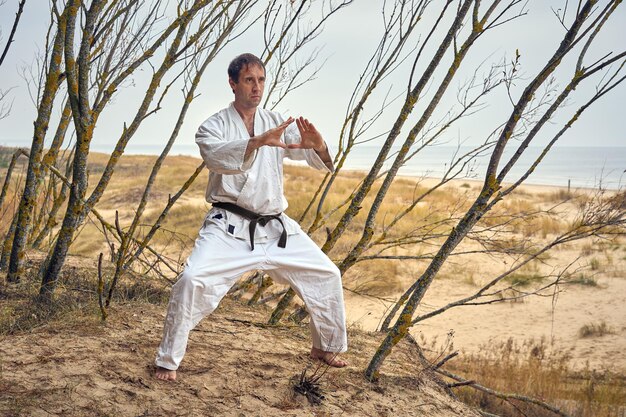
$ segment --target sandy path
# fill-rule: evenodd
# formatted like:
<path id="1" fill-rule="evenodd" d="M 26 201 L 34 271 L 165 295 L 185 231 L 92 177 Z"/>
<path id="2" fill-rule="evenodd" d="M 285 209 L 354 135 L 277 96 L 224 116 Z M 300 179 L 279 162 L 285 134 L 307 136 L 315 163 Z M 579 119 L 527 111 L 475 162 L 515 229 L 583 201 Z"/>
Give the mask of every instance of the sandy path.
<path id="1" fill-rule="evenodd" d="M 204 320 L 191 334 L 189 348 L 176 382 L 169 383 L 153 379 L 153 360 L 161 334 L 165 306 L 138 304 L 116 305 L 106 325 L 96 323 L 92 317 L 74 322 L 49 324 L 29 332 L 0 338 L 0 416 L 200 416 L 251 417 L 280 416 L 300 417 L 337 416 L 409 416 L 418 409 L 430 417 L 479 417 L 470 408 L 452 399 L 423 374 L 415 359 L 415 348 L 405 343 L 398 347 L 396 355 L 387 361 L 379 384 L 369 383 L 361 376 L 370 352 L 375 348 L 379 336 L 352 331 L 353 348 L 344 357 L 352 364 L 348 369 L 330 369 L 321 380 L 326 399 L 318 406 L 311 406 L 302 395 L 293 395 L 292 382 L 309 365 L 309 375 L 316 365 L 308 358 L 309 336 L 307 327 L 264 327 L 268 312 L 250 308 L 225 300 L 209 320 Z"/>
<path id="2" fill-rule="evenodd" d="M 519 343 L 531 339 L 538 340 L 543 338 L 554 341 L 553 349 L 570 352 L 575 367 L 583 367 L 587 361 L 592 369 L 610 367 L 615 371 L 626 372 L 626 279 L 618 278 L 598 279 L 598 287 L 571 285 L 564 288 L 558 296 L 553 310 L 553 298 L 535 297 L 529 298 L 523 303 L 504 303 L 481 306 L 458 307 L 425 321 L 414 328 L 413 334 L 417 336 L 421 332 L 429 341 L 436 337 L 442 344 L 450 328 L 454 330 L 454 348 L 471 352 L 479 351 L 482 345 L 502 342 L 510 338 Z M 349 323 L 357 323 L 366 330 L 373 330 L 378 324 L 386 307 L 380 302 L 354 295 L 347 295 L 347 314 Z M 476 287 L 448 280 L 440 280 L 433 283 L 424 301 L 425 306 L 421 311 L 426 312 L 475 291 Z M 598 337 L 580 338 L 579 329 L 585 324 L 603 321 L 616 333 Z"/>

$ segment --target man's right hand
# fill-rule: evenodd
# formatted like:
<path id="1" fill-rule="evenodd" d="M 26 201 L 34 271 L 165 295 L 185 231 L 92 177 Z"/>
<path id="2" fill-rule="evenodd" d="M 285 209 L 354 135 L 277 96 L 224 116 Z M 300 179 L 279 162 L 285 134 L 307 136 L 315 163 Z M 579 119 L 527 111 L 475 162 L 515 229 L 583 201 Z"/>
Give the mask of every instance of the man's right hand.
<path id="1" fill-rule="evenodd" d="M 247 159 L 253 151 L 263 146 L 270 146 L 283 148 L 287 148 L 286 144 L 280 139 L 286 129 L 294 120 L 291 116 L 287 120 L 276 127 L 269 130 L 259 135 L 253 137 L 249 140 L 245 155 L 245 159 Z"/>

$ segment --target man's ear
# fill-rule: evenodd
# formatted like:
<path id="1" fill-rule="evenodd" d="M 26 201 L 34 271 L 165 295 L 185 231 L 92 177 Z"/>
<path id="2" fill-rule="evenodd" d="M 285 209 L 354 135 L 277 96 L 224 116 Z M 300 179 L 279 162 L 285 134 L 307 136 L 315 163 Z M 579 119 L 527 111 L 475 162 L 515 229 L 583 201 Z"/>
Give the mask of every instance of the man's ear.
<path id="1" fill-rule="evenodd" d="M 232 79 L 232 78 L 229 77 L 228 82 L 229 80 L 229 84 L 233 93 L 234 93 L 234 89 L 236 84 Z"/>

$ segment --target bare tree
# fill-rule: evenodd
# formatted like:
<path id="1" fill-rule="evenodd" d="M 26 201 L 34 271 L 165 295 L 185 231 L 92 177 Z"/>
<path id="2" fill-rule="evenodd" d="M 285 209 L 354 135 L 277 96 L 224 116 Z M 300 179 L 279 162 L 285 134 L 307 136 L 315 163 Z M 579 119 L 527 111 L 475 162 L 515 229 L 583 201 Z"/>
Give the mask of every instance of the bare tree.
<path id="1" fill-rule="evenodd" d="M 289 5 L 282 1 L 272 0 L 268 5 L 263 15 L 263 30 L 264 48 L 261 58 L 273 76 L 266 91 L 264 104 L 264 108 L 275 109 L 289 93 L 313 80 L 323 64 L 320 60 L 320 48 L 315 48 L 311 51 L 307 51 L 307 47 L 318 37 L 325 23 L 335 14 L 345 7 L 351 4 L 354 0 L 324 1 L 319 4 L 319 18 L 315 18 L 308 22 L 304 19 L 312 14 L 314 2 L 305 0 Z M 304 57 L 300 57 L 303 51 L 306 53 Z"/>
<path id="2" fill-rule="evenodd" d="M 418 24 L 432 5 L 427 1 L 414 2 L 396 1 L 384 13 L 384 32 L 380 42 L 362 74 L 351 98 L 340 136 L 340 151 L 336 158 L 337 170 L 326 177 L 302 216 L 303 220 L 319 196 L 313 222 L 309 228 L 309 234 L 322 227 L 334 212 L 344 209 L 340 220 L 329 233 L 322 250 L 330 255 L 335 245 L 362 208 L 363 202 L 374 189 L 375 183 L 381 176 L 385 178 L 369 211 L 361 240 L 339 264 L 342 272 L 348 270 L 365 250 L 371 247 L 370 242 L 373 236 L 375 219 L 388 190 L 393 182 L 400 167 L 421 150 L 435 142 L 446 130 L 467 113 L 471 113 L 478 101 L 503 82 L 496 80 L 496 71 L 492 69 L 477 97 L 468 99 L 466 94 L 462 110 L 437 129 L 425 128 L 456 73 L 463 59 L 481 33 L 477 28 L 473 29 L 465 42 L 457 49 L 457 37 L 465 18 L 471 7 L 472 1 L 461 2 L 457 10 L 451 10 L 452 1 L 447 1 L 441 8 L 430 28 L 424 30 L 427 34 L 420 47 L 407 51 L 406 47 Z M 323 214 L 323 206 L 336 178 L 354 147 L 381 136 L 387 136 L 372 167 L 360 184 L 342 203 Z M 413 53 L 413 63 L 404 99 L 392 128 L 381 134 L 364 137 L 383 113 L 399 96 L 388 100 L 388 93 L 373 115 L 365 115 L 363 110 L 366 105 L 375 105 L 374 93 Z M 436 70 L 443 65 L 445 53 L 452 45 L 454 49 L 454 59 L 445 73 L 445 77 L 416 124 L 411 129 L 399 152 L 392 153 L 392 148 L 418 101 L 424 99 L 426 87 L 436 75 Z M 472 159 L 489 146 L 489 139 L 472 151 L 455 159 L 439 185 L 432 190 L 416 197 L 411 205 L 390 224 L 387 230 L 373 244 L 381 243 L 391 228 L 429 194 L 463 172 Z M 436 51 L 424 72 L 414 84 L 415 71 L 425 50 L 446 14 L 457 12 L 443 39 L 436 47 Z M 418 134 L 422 136 L 421 146 L 410 152 Z M 383 173 L 383 165 L 391 158 L 395 158 L 391 168 Z M 503 13 L 515 7 L 520 2 L 510 2 Z M 272 316 L 275 321 L 283 315 L 276 310 Z M 294 297 L 293 291 L 289 291 L 284 298 Z M 486 19 L 494 12 L 493 8 L 487 11 Z"/>
<path id="3" fill-rule="evenodd" d="M 324 4 L 320 16 L 310 27 L 303 27 L 301 20 L 311 13 L 311 3 L 305 0 L 296 7 L 292 4 L 274 1 L 269 3 L 263 12 L 265 36 L 265 51 L 261 55 L 270 72 L 276 75 L 266 96 L 266 101 L 277 95 L 276 104 L 297 87 L 311 81 L 312 75 L 307 78 L 306 74 L 318 55 L 315 50 L 303 63 L 290 65 L 299 55 L 307 52 L 305 47 L 317 37 L 324 22 L 339 10 L 351 3 L 351 1 L 329 2 L 326 9 Z M 185 91 L 184 103 L 177 123 L 166 146 L 154 165 L 133 220 L 129 228 L 118 232 L 118 236 L 124 236 L 120 241 L 119 249 L 116 253 L 116 269 L 108 290 L 106 305 L 110 304 L 115 285 L 123 273 L 131 268 L 134 261 L 138 259 L 165 219 L 170 210 L 198 176 L 205 164 L 199 166 L 175 195 L 169 197 L 166 206 L 144 237 L 131 246 L 130 243 L 137 232 L 141 216 L 145 209 L 150 191 L 160 169 L 161 165 L 177 137 L 188 107 L 194 97 L 197 85 L 204 70 L 221 48 L 224 41 L 216 42 L 211 48 L 201 47 L 208 50 L 204 63 L 193 66 L 185 77 L 188 82 Z M 231 31 L 224 28 L 217 34 L 224 39 Z M 298 79 L 298 83 L 283 85 L 286 79 Z M 239 18 L 231 18 L 233 24 L 238 22 Z M 271 280 L 265 280 L 266 287 L 271 284 Z M 258 298 L 263 293 L 261 289 Z M 248 30 L 248 26 L 242 30 Z M 317 71 L 312 69 L 313 74 Z"/>
<path id="4" fill-rule="evenodd" d="M 0 66 L 2 65 L 11 45 L 14 41 L 14 37 L 16 33 L 26 0 L 20 0 L 18 5 L 18 9 L 8 38 L 6 44 L 0 57 Z"/>
<path id="5" fill-rule="evenodd" d="M 34 133 L 31 147 L 26 180 L 18 211 L 7 278 L 9 282 L 19 281 L 18 269 L 23 257 L 23 249 L 26 243 L 32 222 L 31 218 L 37 195 L 38 181 L 41 176 L 41 159 L 43 151 L 43 145 L 55 98 L 59 89 L 62 70 L 61 64 L 65 38 L 64 28 L 68 15 L 67 10 L 56 16 L 57 22 L 57 30 L 55 34 L 46 77 L 40 101 L 38 105 L 38 114 L 34 124 Z"/>
<path id="6" fill-rule="evenodd" d="M 18 7 L 12 27 L 5 45 L 0 56 L 0 66 L 2 66 L 12 44 L 21 18 L 26 0 L 19 0 Z M 12 103 L 10 104 L 6 103 L 7 96 L 11 89 L 7 90 L 0 90 L 0 120 L 7 117 L 10 112 L 12 107 Z M 2 6 L 4 2 L 1 2 L 0 6 Z M 1 36 L 1 30 L 0 33 Z"/>
<path id="7" fill-rule="evenodd" d="M 367 379 L 376 379 L 381 365 L 392 349 L 408 332 L 415 320 L 413 316 L 418 305 L 443 264 L 457 246 L 463 240 L 482 217 L 514 190 L 527 178 L 550 150 L 585 110 L 600 98 L 612 90 L 624 80 L 622 73 L 626 51 L 602 59 L 587 66 L 583 65 L 585 57 L 597 34 L 618 6 L 619 2 L 610 1 L 592 13 L 596 2 L 589 1 L 581 3 L 558 48 L 540 72 L 530 82 L 514 104 L 512 112 L 500 132 L 492 151 L 483 186 L 479 196 L 462 218 L 452 230 L 420 278 L 412 285 L 399 302 L 404 307 L 368 366 L 366 373 Z M 538 133 L 575 88 L 584 81 L 597 74 L 605 74 L 595 92 L 572 116 L 544 148 L 541 154 L 519 179 L 509 186 L 502 187 L 504 179 Z M 525 122 L 531 124 L 512 157 L 498 170 L 504 149 L 509 143 L 533 98 L 541 87 L 564 61 L 564 57 L 571 54 L 577 44 L 583 45 L 574 64 L 572 77 L 552 102 L 536 111 L 536 118 Z M 472 20 L 474 31 L 478 29 L 482 33 L 494 25 L 493 21 L 488 21 L 488 15 L 479 19 L 480 2 L 475 2 Z M 623 212 L 606 220 L 603 226 L 608 227 L 614 221 L 623 222 Z M 487 6 L 488 10 L 493 10 L 500 3 L 496 1 Z M 606 70 L 614 63 L 618 67 L 607 74 Z M 590 224 L 584 223 L 583 228 L 589 228 Z"/>
<path id="8" fill-rule="evenodd" d="M 150 40 L 155 17 L 163 6 L 161 1 L 154 1 L 148 8 L 147 17 L 139 17 L 138 12 L 141 2 L 117 3 L 105 9 L 103 3 L 94 1 L 85 15 L 85 21 L 79 53 L 74 57 L 72 42 L 66 42 L 65 49 L 68 88 L 77 138 L 77 144 L 73 165 L 73 177 L 67 211 L 54 248 L 42 278 L 41 296 L 45 301 L 51 297 L 61 267 L 75 231 L 102 196 L 114 171 L 115 167 L 127 144 L 144 120 L 158 110 L 162 99 L 169 89 L 166 85 L 154 110 L 149 108 L 157 94 L 160 83 L 170 71 L 187 58 L 189 63 L 203 50 L 193 47 L 211 32 L 214 27 L 220 27 L 219 22 L 230 17 L 231 12 L 238 18 L 245 15 L 252 2 L 219 1 L 215 2 L 197 0 L 191 3 L 183 2 L 179 4 L 178 16 L 157 36 Z M 125 126 L 106 167 L 91 195 L 83 201 L 86 190 L 86 163 L 90 143 L 98 117 L 104 109 L 115 91 L 140 65 L 149 61 L 155 52 L 167 42 L 171 42 L 167 47 L 161 63 L 157 66 L 147 91 L 130 125 Z M 98 50 L 91 38 L 112 43 L 102 47 L 106 53 L 99 56 L 95 63 L 90 56 L 90 49 Z M 102 74 L 98 88 L 90 104 L 89 79 Z M 118 56 L 116 47 L 119 43 L 128 45 L 127 55 Z M 71 2 L 66 6 L 69 13 L 75 19 L 76 4 Z M 74 35 L 75 20 L 68 22 L 66 34 Z"/>
<path id="9" fill-rule="evenodd" d="M 241 18 L 246 15 L 254 2 L 239 2 L 232 15 L 227 14 L 223 15 L 215 9 L 210 12 L 215 14 L 204 17 L 210 24 L 209 32 L 203 36 L 202 41 L 198 44 L 193 46 L 194 52 L 190 53 L 185 71 L 184 102 L 173 130 L 163 150 L 153 166 L 142 196 L 130 226 L 126 231 L 118 231 L 121 241 L 115 256 L 116 260 L 116 269 L 110 284 L 105 305 L 109 306 L 117 282 L 121 276 L 132 264 L 149 242 L 149 238 L 145 239 L 137 246 L 131 244 L 147 204 L 149 195 L 163 162 L 168 154 L 178 135 L 188 110 L 195 96 L 198 85 L 205 70 L 228 41 L 234 30 L 245 21 Z M 168 206 L 171 207 L 196 178 L 203 167 L 203 163 L 194 173 L 191 180 L 186 182 L 181 191 L 168 201 Z M 161 223 L 157 223 L 152 228 L 155 232 Z M 247 25 L 243 30 L 248 30 Z M 133 246 L 136 246 L 133 254 Z"/>

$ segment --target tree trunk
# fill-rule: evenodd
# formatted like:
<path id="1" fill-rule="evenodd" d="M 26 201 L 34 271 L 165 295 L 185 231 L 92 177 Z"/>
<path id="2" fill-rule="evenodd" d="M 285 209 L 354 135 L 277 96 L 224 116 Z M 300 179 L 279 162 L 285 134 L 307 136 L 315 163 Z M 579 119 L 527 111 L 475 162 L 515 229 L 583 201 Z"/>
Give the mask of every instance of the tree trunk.
<path id="1" fill-rule="evenodd" d="M 273 280 L 268 276 L 264 274 L 261 278 L 261 282 L 259 286 L 251 298 L 248 302 L 248 305 L 251 306 L 257 303 L 263 294 L 266 290 L 268 288 L 273 284 Z"/>
<path id="2" fill-rule="evenodd" d="M 557 68 L 566 54 L 571 50 L 571 46 L 592 8 L 594 1 L 587 1 L 581 8 L 579 13 L 557 49 L 545 66 L 532 81 L 526 87 L 514 107 L 498 138 L 491 156 L 480 195 L 449 235 L 423 274 L 412 286 L 412 293 L 398 319 L 385 338 L 372 358 L 365 373 L 366 379 L 373 380 L 378 379 L 380 367 L 395 345 L 406 336 L 412 324 L 414 314 L 416 309 L 440 268 L 454 249 L 465 237 L 486 212 L 492 208 L 502 197 L 498 196 L 491 200 L 500 187 L 502 176 L 496 176 L 501 157 L 507 143 L 512 136 L 525 108 L 529 105 L 535 93 L 540 87 Z M 534 128 L 529 136 L 535 132 L 547 118 L 543 118 Z M 508 172 L 511 164 L 507 164 L 500 174 Z M 564 95 L 568 95 L 571 86 L 567 85 Z M 553 109 L 549 109 L 546 113 L 548 117 Z M 575 75 L 573 83 L 577 80 Z"/>
<path id="3" fill-rule="evenodd" d="M 2 208 L 5 198 L 9 188 L 11 179 L 17 160 L 21 154 L 21 150 L 16 150 L 13 154 L 7 169 L 5 180 L 2 189 L 0 193 L 0 209 Z"/>
<path id="4" fill-rule="evenodd" d="M 268 324 L 274 325 L 278 324 L 278 323 L 284 314 L 286 309 L 290 304 L 296 294 L 294 290 L 290 288 L 288 292 L 283 296 L 276 307 L 272 313 L 270 318 Z"/>
<path id="5" fill-rule="evenodd" d="M 7 267 L 11 251 L 12 243 L 18 219 L 18 215 L 14 215 L 8 231 L 3 242 L 2 251 L 0 257 L 0 271 L 4 271 Z M 11 281 L 7 279 L 10 283 Z"/>
<path id="6" fill-rule="evenodd" d="M 75 231 L 78 225 L 78 221 L 83 205 L 82 201 L 87 189 L 87 175 L 86 168 L 90 142 L 93 134 L 93 116 L 85 107 L 85 101 L 89 97 L 79 97 L 80 85 L 84 84 L 83 73 L 84 69 L 76 68 L 73 51 L 76 18 L 79 6 L 76 1 L 70 1 L 66 7 L 67 21 L 65 36 L 65 60 L 67 72 L 67 81 L 77 138 L 73 166 L 73 178 L 67 210 L 52 253 L 43 276 L 39 294 L 39 300 L 46 303 L 50 302 L 57 282 L 58 276 L 70 246 Z M 93 29 L 93 9 L 98 7 L 94 3 L 89 11 L 85 25 L 85 36 L 89 36 Z M 85 43 L 83 38 L 79 56 L 84 55 Z"/>
<path id="7" fill-rule="evenodd" d="M 32 225 L 32 217 L 34 206 L 36 202 L 38 181 L 41 177 L 40 172 L 44 140 L 57 91 L 58 91 L 63 47 L 65 39 L 64 26 L 66 15 L 65 11 L 59 16 L 58 28 L 55 38 L 47 77 L 38 110 L 38 115 L 34 125 L 34 134 L 31 147 L 26 182 L 17 214 L 18 218 L 16 224 L 11 253 L 7 279 L 13 283 L 19 280 L 24 253 L 30 229 Z"/>

